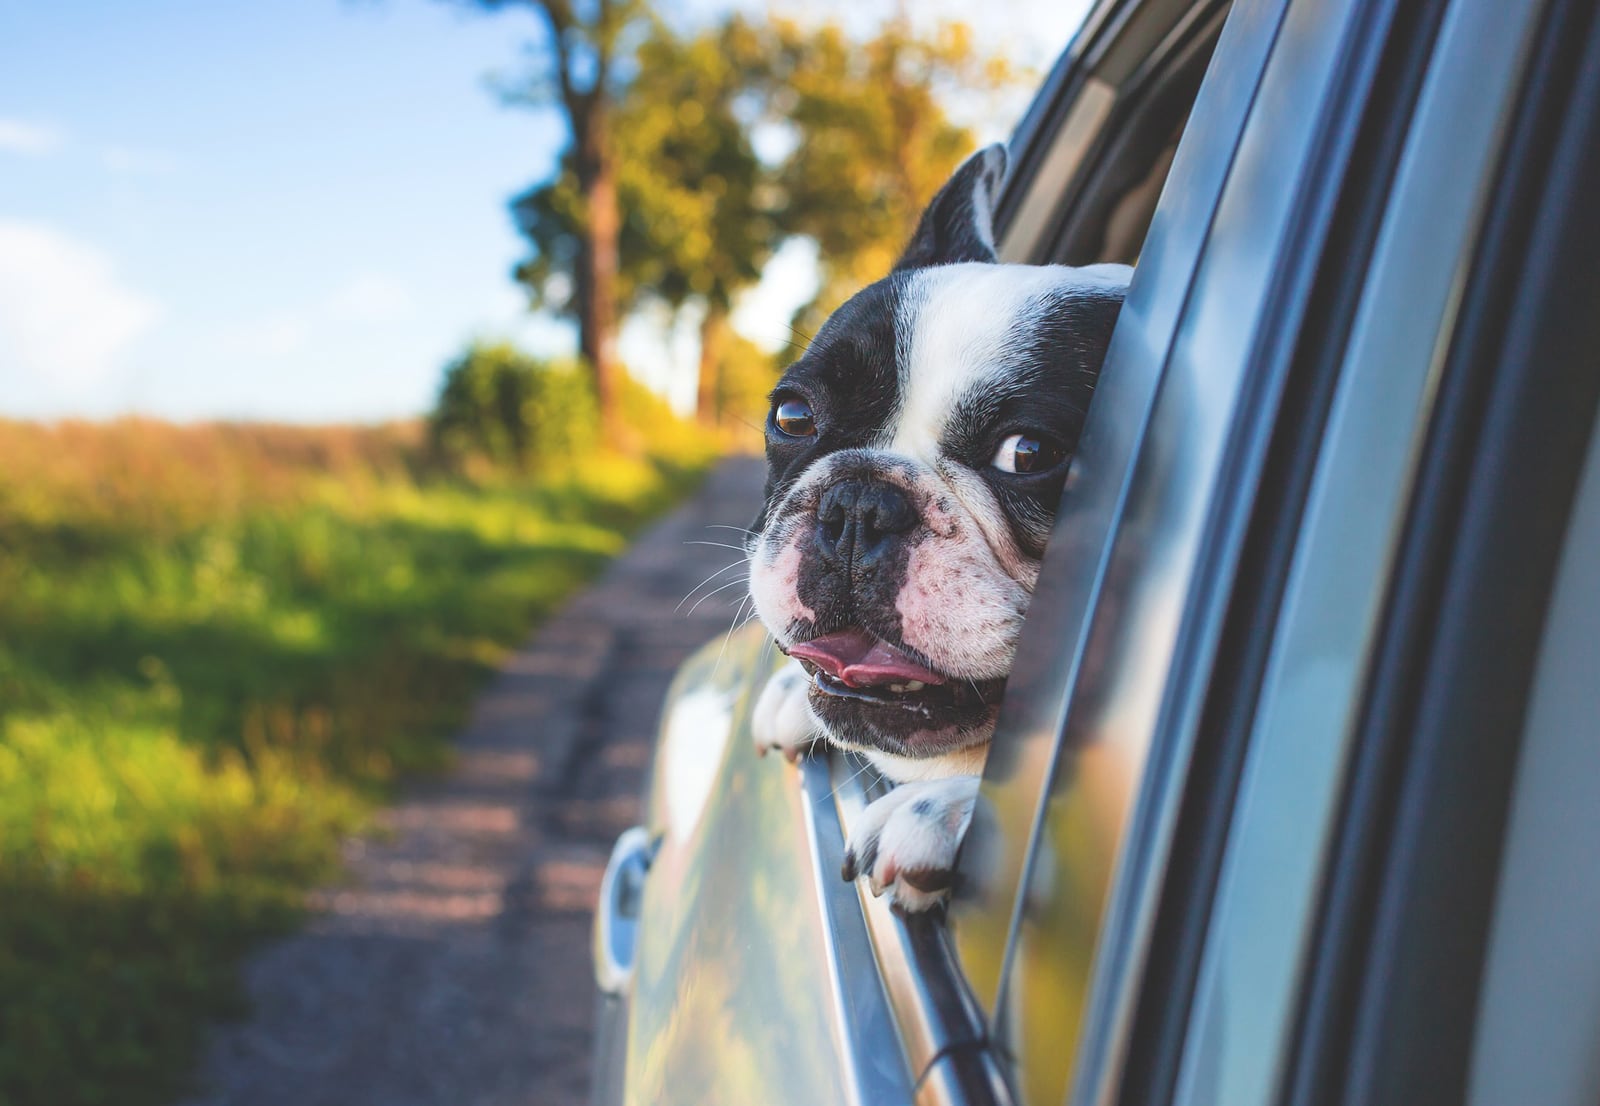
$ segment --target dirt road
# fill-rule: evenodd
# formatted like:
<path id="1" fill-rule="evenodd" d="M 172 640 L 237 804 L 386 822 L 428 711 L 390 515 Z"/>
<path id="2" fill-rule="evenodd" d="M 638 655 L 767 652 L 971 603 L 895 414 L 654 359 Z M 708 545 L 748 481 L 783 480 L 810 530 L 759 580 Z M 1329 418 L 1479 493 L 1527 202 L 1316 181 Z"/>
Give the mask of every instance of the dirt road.
<path id="1" fill-rule="evenodd" d="M 217 1030 L 198 1079 L 202 1092 L 189 1106 L 524 1106 L 575 1106 L 586 1101 L 594 996 L 589 943 L 591 908 L 614 836 L 634 822 L 661 699 L 675 667 L 696 647 L 726 629 L 742 589 L 734 586 L 689 614 L 673 609 L 694 584 L 739 556 L 730 550 L 686 542 L 738 543 L 739 534 L 713 525 L 746 526 L 755 513 L 763 474 L 759 462 L 741 458 L 722 465 L 691 500 L 654 527 L 504 666 L 460 738 L 458 767 L 450 776 L 410 790 L 385 816 L 386 838 L 348 844 L 351 880 L 315 896 L 321 911 L 299 935 L 261 951 L 246 968 L 254 1020 Z M 715 582 L 743 578 L 735 568 Z"/>

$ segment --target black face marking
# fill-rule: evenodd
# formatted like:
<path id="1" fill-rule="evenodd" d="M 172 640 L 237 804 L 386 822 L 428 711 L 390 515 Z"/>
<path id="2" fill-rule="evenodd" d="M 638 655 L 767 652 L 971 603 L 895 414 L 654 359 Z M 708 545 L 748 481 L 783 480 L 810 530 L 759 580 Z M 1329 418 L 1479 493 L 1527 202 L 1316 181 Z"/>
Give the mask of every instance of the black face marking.
<path id="1" fill-rule="evenodd" d="M 1041 557 L 1109 340 L 1123 296 L 1074 288 L 1051 290 L 1019 314 L 1023 320 L 995 372 L 992 386 L 963 396 L 952 410 L 940 441 L 941 452 L 979 473 L 994 492 L 1020 549 L 1033 558 Z M 996 450 L 1007 437 L 1020 433 L 1039 437 L 1062 450 L 1063 459 L 1051 468 L 1031 473 L 1006 473 L 991 465 Z"/>
<path id="2" fill-rule="evenodd" d="M 867 445 L 891 419 L 899 401 L 896 321 L 909 277 L 901 274 L 875 283 L 845 303 L 826 321 L 801 358 L 788 368 L 773 391 L 774 409 L 791 396 L 803 400 L 811 409 L 816 433 L 808 439 L 781 434 L 769 421 L 766 437 L 768 476 L 763 510 L 752 530 L 763 530 L 768 512 L 809 465 L 827 453 Z"/>
<path id="3" fill-rule="evenodd" d="M 861 748 L 881 750 L 898 756 L 924 758 L 951 753 L 971 744 L 975 738 L 981 740 L 990 730 L 998 713 L 998 688 L 993 699 L 987 706 L 972 695 L 966 703 L 944 704 L 921 713 L 895 704 L 875 704 L 812 691 L 810 697 L 812 711 L 837 742 Z"/>

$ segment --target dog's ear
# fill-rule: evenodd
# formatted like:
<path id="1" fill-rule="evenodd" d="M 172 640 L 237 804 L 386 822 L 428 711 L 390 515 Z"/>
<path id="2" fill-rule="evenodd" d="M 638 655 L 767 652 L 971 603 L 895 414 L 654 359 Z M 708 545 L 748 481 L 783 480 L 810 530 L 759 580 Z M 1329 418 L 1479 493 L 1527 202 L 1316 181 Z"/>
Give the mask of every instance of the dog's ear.
<path id="1" fill-rule="evenodd" d="M 993 229 L 993 216 L 1006 170 L 1007 158 L 1005 147 L 997 143 L 980 150 L 968 158 L 934 197 L 922 216 L 917 229 L 895 269 L 902 270 L 962 262 L 996 262 L 997 258 Z"/>

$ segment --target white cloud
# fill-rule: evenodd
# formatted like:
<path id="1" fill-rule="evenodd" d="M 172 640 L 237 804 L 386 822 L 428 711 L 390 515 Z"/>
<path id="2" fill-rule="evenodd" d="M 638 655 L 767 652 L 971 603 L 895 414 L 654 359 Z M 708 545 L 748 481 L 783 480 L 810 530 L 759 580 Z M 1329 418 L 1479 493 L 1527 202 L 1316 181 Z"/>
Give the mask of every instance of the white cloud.
<path id="1" fill-rule="evenodd" d="M 356 322 L 385 322 L 400 318 L 410 310 L 412 303 L 411 293 L 405 285 L 392 277 L 370 273 L 356 276 L 337 289 L 325 303 L 327 314 L 334 320 Z"/>
<path id="2" fill-rule="evenodd" d="M 76 151 L 94 160 L 106 171 L 120 175 L 165 175 L 174 172 L 179 162 L 175 157 L 162 151 L 118 144 L 95 145 L 69 139 L 68 134 L 56 127 L 8 118 L 0 118 L 0 153 L 31 157 L 42 157 L 69 151 Z"/>
<path id="3" fill-rule="evenodd" d="M 9 153 L 27 156 L 41 156 L 51 154 L 61 149 L 65 141 L 60 131 L 54 128 L 13 119 L 0 118 L 0 153 Z"/>
<path id="4" fill-rule="evenodd" d="M 158 315 L 157 304 L 127 288 L 116 274 L 111 259 L 96 247 L 44 226 L 16 220 L 0 219 L 0 381 L 13 374 L 67 396 L 83 396 L 111 381 L 122 368 L 121 358 L 129 345 L 149 328 Z"/>

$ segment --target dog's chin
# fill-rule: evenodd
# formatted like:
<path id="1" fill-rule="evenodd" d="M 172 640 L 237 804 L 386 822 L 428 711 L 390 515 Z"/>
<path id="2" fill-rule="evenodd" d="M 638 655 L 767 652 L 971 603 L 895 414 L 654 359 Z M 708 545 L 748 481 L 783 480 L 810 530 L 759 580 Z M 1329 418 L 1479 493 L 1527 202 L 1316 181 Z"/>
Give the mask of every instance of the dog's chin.
<path id="1" fill-rule="evenodd" d="M 813 713 L 837 745 L 915 760 L 941 758 L 987 743 L 993 733 L 1005 680 L 959 681 L 901 693 L 879 688 L 852 688 L 819 671 L 813 671 L 809 702 Z"/>

